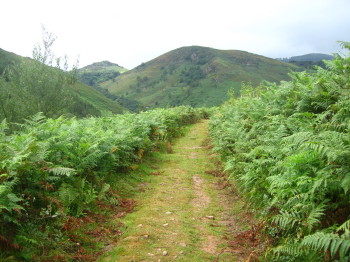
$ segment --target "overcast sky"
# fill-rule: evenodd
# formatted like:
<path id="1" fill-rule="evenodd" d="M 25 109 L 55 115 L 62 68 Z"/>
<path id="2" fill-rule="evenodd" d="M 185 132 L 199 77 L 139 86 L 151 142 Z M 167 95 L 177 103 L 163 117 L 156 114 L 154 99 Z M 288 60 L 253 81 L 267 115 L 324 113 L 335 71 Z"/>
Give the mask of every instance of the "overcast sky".
<path id="1" fill-rule="evenodd" d="M 66 54 L 73 60 L 79 56 L 80 66 L 104 60 L 108 60 L 130 69 L 178 47 L 194 45 L 207 46 L 212 48 L 242 50 L 270 57 L 287 57 L 309 53 L 330 53 L 338 52 L 340 48 L 336 41 L 350 41 L 350 0 L 175 0 L 72 0 L 3 0 L 1 4 L 0 25 L 0 48 L 25 56 L 30 56 L 34 45 L 41 40 L 41 24 L 57 36 L 54 48 L 56 55 L 61 56 Z"/>

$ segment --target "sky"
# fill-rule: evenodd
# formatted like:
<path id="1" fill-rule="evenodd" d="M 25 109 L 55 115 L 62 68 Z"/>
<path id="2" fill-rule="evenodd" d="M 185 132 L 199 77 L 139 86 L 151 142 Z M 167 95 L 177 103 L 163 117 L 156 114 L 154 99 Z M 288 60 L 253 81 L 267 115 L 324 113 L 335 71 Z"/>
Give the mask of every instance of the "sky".
<path id="1" fill-rule="evenodd" d="M 131 69 L 164 53 L 183 46 L 197 45 L 226 50 L 242 50 L 273 58 L 288 57 L 310 53 L 325 53 L 330 54 L 340 52 L 341 48 L 337 41 L 350 41 L 350 0 L 175 0 L 60 0 L 3 0 L 0 6 L 1 10 L 0 21 L 0 48 L 24 56 L 31 56 L 34 45 L 42 40 L 42 25 L 57 37 L 53 47 L 56 56 L 68 56 L 72 63 L 78 58 L 80 67 L 96 62 L 107 60 L 118 64 L 126 68 Z"/>

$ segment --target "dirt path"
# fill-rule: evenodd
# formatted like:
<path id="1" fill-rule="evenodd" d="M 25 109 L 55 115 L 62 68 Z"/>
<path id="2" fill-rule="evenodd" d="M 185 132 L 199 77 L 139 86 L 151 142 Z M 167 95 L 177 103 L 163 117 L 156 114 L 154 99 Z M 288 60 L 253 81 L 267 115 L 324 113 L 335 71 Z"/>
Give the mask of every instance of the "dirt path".
<path id="1" fill-rule="evenodd" d="M 129 214 L 121 220 L 125 225 L 123 235 L 116 245 L 102 261 L 254 261 L 249 258 L 254 256 L 254 239 L 249 242 L 240 243 L 234 236 L 242 235 L 242 239 L 246 238 L 246 231 L 253 223 L 251 214 L 243 212 L 243 202 L 220 176 L 214 157 L 210 154 L 205 142 L 207 138 L 207 121 L 203 121 L 192 126 L 187 135 L 177 140 L 173 146 L 173 154 L 162 154 L 160 162 L 152 164 L 154 169 L 152 178 L 145 191 L 137 195 L 135 212 Z"/>

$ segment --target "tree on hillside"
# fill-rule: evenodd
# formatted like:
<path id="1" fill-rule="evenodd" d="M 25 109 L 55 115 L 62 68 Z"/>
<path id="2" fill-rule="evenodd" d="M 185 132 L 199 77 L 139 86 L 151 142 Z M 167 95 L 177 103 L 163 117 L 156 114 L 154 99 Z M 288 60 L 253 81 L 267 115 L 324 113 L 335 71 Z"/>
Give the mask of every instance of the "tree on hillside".
<path id="1" fill-rule="evenodd" d="M 183 83 L 192 87 L 195 87 L 199 85 L 199 81 L 204 78 L 205 78 L 205 74 L 202 69 L 198 66 L 192 66 L 188 68 L 187 68 L 181 72 L 181 76 L 180 83 Z"/>
<path id="2" fill-rule="evenodd" d="M 74 96 L 69 89 L 76 83 L 74 73 L 68 73 L 68 64 L 66 56 L 63 60 L 55 57 L 52 51 L 52 46 L 56 39 L 52 34 L 48 32 L 43 27 L 43 38 L 41 44 L 37 44 L 33 51 L 33 59 L 24 59 L 20 62 L 6 69 L 0 80 L 0 119 L 6 118 L 11 122 L 19 122 L 28 117 L 36 113 L 41 112 L 45 115 L 51 117 L 56 117 L 67 112 L 67 109 L 74 100 Z"/>

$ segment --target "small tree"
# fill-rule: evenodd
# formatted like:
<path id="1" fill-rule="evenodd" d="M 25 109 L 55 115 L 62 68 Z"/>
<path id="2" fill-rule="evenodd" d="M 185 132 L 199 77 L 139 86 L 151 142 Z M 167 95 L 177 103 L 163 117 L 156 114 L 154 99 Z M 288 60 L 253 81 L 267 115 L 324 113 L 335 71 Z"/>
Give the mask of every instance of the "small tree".
<path id="1" fill-rule="evenodd" d="M 74 96 L 70 90 L 76 81 L 75 72 L 76 66 L 74 66 L 72 71 L 68 72 L 69 65 L 65 56 L 62 63 L 62 58 L 56 58 L 51 50 L 56 38 L 43 27 L 43 36 L 41 44 L 37 44 L 33 50 L 33 59 L 22 59 L 22 61 L 8 68 L 0 80 L 0 118 L 6 118 L 11 122 L 19 122 L 28 117 L 38 112 L 43 112 L 45 116 L 52 117 L 56 117 L 67 112 L 67 108 L 74 101 Z"/>

